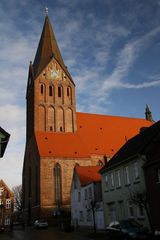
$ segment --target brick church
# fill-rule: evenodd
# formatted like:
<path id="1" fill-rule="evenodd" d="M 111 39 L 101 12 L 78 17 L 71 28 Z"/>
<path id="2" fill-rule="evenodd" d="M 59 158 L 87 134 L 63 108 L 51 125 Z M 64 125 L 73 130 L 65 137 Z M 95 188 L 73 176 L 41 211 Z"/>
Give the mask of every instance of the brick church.
<path id="1" fill-rule="evenodd" d="M 69 211 L 70 207 L 70 191 L 73 169 L 76 164 L 83 166 L 89 166 L 104 165 L 106 160 L 109 160 L 124 143 L 139 132 L 141 127 L 146 127 L 151 125 L 151 114 L 148 108 L 146 114 L 146 119 L 131 118 L 125 117 L 103 115 L 84 113 L 76 111 L 76 103 L 75 84 L 64 62 L 57 43 L 48 15 L 46 15 L 41 36 L 35 57 L 34 62 L 30 62 L 26 95 L 27 115 L 26 145 L 23 168 L 23 207 L 25 215 L 29 222 L 38 217 L 45 215 L 52 217 L 54 211 L 58 210 Z"/>

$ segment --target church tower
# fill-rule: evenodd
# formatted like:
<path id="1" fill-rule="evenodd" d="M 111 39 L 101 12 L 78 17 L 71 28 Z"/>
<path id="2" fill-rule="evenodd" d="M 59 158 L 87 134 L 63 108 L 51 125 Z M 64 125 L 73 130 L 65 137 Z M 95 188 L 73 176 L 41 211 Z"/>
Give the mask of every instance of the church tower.
<path id="1" fill-rule="evenodd" d="M 33 64 L 30 61 L 27 91 L 26 99 L 27 97 L 27 141 L 33 136 L 35 131 L 56 132 L 61 132 L 65 133 L 68 132 L 75 133 L 77 128 L 76 123 L 76 112 L 75 89 L 75 85 L 69 72 L 65 65 L 59 49 L 57 43 L 50 21 L 48 15 L 46 15 L 44 24 L 41 36 L 35 58 Z"/>

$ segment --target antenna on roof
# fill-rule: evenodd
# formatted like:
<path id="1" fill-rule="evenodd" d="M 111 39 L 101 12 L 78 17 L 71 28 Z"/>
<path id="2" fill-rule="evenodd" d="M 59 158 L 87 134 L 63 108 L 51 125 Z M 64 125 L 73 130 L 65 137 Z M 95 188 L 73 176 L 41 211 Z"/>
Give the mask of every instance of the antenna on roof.
<path id="1" fill-rule="evenodd" d="M 45 10 L 46 15 L 48 15 L 48 7 L 46 5 Z"/>

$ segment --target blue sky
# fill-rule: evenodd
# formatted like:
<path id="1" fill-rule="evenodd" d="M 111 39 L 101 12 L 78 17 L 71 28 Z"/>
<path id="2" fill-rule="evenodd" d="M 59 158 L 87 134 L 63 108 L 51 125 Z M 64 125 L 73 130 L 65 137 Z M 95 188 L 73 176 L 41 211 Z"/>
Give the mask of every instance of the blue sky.
<path id="1" fill-rule="evenodd" d="M 160 0 L 66 0 L 51 0 L 45 1 L 19 0 L 0 0 L 0 71 L 1 75 L 0 80 L 0 110 L 1 114 L 0 125 L 12 135 L 3 159 L 0 160 L 0 176 L 11 187 L 21 183 L 21 176 L 25 142 L 25 98 L 28 70 L 29 61 L 34 59 L 44 21 L 45 14 L 44 9 L 47 4 L 49 11 L 49 16 L 64 60 L 76 84 L 77 102 L 77 111 L 143 118 L 146 104 L 150 106 L 155 120 L 159 120 L 160 110 L 160 66 L 159 62 L 160 56 Z"/>

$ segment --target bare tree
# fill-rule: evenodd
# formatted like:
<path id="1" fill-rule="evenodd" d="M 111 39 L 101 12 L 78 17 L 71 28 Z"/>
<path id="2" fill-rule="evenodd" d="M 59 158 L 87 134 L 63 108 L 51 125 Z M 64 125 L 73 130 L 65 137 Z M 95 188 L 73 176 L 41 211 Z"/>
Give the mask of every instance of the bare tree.
<path id="1" fill-rule="evenodd" d="M 22 193 L 23 195 L 22 190 L 22 185 L 20 185 L 13 187 L 12 190 L 14 194 L 14 207 L 16 211 L 21 212 L 22 210 Z"/>
<path id="2" fill-rule="evenodd" d="M 153 227 L 151 218 L 149 209 L 148 204 L 148 196 L 147 192 L 143 191 L 145 192 L 142 192 L 134 191 L 130 193 L 129 201 L 135 205 L 136 205 L 144 209 L 148 218 L 148 219 L 150 226 L 152 234 L 154 234 L 154 227 Z"/>

